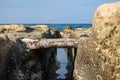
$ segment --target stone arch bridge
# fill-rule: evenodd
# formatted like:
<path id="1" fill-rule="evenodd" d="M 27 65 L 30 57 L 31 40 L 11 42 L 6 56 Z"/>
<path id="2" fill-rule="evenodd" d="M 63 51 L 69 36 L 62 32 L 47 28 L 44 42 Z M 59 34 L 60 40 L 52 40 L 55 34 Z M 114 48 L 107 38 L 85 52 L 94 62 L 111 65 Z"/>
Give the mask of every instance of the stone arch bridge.
<path id="1" fill-rule="evenodd" d="M 46 48 L 52 48 L 50 47 L 55 48 L 77 48 L 78 44 L 78 39 L 71 39 L 65 38 L 51 39 L 39 39 L 41 40 L 36 39 L 24 38 L 22 39 L 20 39 L 22 43 L 23 43 L 25 48 L 32 49 Z"/>

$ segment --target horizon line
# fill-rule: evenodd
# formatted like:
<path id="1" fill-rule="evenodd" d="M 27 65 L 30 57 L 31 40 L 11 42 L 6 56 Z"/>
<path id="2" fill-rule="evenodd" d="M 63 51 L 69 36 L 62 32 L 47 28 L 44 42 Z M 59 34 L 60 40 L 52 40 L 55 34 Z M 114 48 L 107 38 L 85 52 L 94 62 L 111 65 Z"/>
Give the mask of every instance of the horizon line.
<path id="1" fill-rule="evenodd" d="M 93 24 L 91 23 L 0 23 L 1 24 Z"/>

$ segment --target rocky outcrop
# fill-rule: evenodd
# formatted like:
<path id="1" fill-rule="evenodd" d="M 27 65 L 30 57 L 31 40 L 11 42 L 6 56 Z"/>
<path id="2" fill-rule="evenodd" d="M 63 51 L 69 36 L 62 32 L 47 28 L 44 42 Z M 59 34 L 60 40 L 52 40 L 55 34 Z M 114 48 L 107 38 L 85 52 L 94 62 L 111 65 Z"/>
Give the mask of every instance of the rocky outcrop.
<path id="1" fill-rule="evenodd" d="M 97 79 L 96 77 L 98 73 L 99 69 L 99 63 L 98 65 L 99 59 L 99 57 L 96 50 L 95 51 L 96 45 L 96 43 L 94 43 L 94 40 L 90 38 L 86 37 L 81 38 L 79 39 L 79 43 L 76 56 L 74 66 L 74 76 L 75 80 L 100 80 L 102 79 Z M 99 75 L 98 76 L 99 78 Z"/>
<path id="2" fill-rule="evenodd" d="M 78 39 L 81 38 L 85 38 L 83 37 L 88 38 L 91 34 L 91 28 L 79 28 L 73 29 L 69 26 L 65 26 L 64 29 L 64 31 L 62 35 L 62 38 L 69 38 L 76 39 L 79 41 L 79 42 L 80 44 L 81 40 L 80 41 Z M 74 69 L 78 71 L 76 71 L 74 72 L 78 72 L 76 73 L 80 74 L 80 72 L 78 70 L 80 65 L 81 64 L 77 64 L 81 61 L 78 59 L 81 57 L 77 57 L 80 55 L 76 55 L 77 48 L 81 48 L 78 46 L 75 48 L 76 47 L 69 48 L 65 48 L 66 53 L 67 53 L 68 58 L 69 70 L 68 68 L 69 72 L 69 76 L 70 74 L 72 78 L 73 76 L 73 74 Z M 80 79 L 76 77 L 80 76 L 78 75 L 74 76 L 74 77 L 78 79 L 78 80 Z M 75 63 L 75 57 L 76 59 L 78 62 L 78 63 Z M 73 65 L 76 64 L 75 67 L 75 69 Z M 91 78 L 90 80 L 92 80 Z"/>
<path id="3" fill-rule="evenodd" d="M 99 7 L 96 11 L 94 16 L 92 30 L 91 37 L 89 38 L 80 38 L 79 44 L 76 57 L 75 64 L 75 68 L 74 72 L 75 80 L 120 80 L 120 15 L 120 2 L 116 2 L 116 3 L 105 4 Z"/>
<path id="4" fill-rule="evenodd" d="M 64 31 L 62 35 L 63 38 L 72 38 L 79 39 L 81 37 L 89 37 L 91 33 L 90 29 L 91 30 L 90 28 L 79 28 L 73 29 L 69 26 L 65 26 L 64 29 Z"/>
<path id="5" fill-rule="evenodd" d="M 63 38 L 69 38 L 71 33 L 72 31 L 73 33 L 73 29 L 69 26 L 65 26 L 64 29 L 64 31 L 62 35 Z"/>
<path id="6" fill-rule="evenodd" d="M 115 2 L 117 3 L 106 4 L 102 5 L 96 10 L 93 21 L 92 32 L 93 32 L 92 35 L 93 33 L 93 38 L 95 38 L 95 40 L 99 40 L 97 42 L 101 43 L 104 39 L 108 37 L 115 36 L 117 33 L 117 31 L 115 35 L 113 34 L 117 27 L 117 30 L 119 30 L 120 20 L 119 16 L 120 14 L 120 4 L 119 6 L 120 2 Z M 119 31 L 118 32 L 119 34 Z"/>
<path id="7" fill-rule="evenodd" d="M 91 28 L 77 28 L 71 33 L 71 37 L 74 38 L 78 39 L 82 37 L 89 37 L 91 33 L 90 29 L 91 31 Z"/>
<path id="8" fill-rule="evenodd" d="M 5 80 L 34 80 L 39 79 L 37 80 L 42 80 L 48 76 L 46 75 L 49 75 L 47 71 L 47 66 L 50 65 L 50 62 L 55 56 L 54 57 L 52 56 L 56 54 L 56 48 L 51 48 L 43 49 L 43 48 L 39 50 L 28 50 L 23 48 L 25 47 L 21 47 L 20 44 L 21 44 L 18 40 L 22 38 L 33 38 L 37 39 L 46 38 L 58 38 L 60 34 L 55 30 L 50 29 L 48 26 L 42 25 L 37 26 L 33 27 L 28 27 L 21 25 L 1 25 L 0 28 L 0 51 L 0 79 Z M 38 54 L 39 53 L 41 54 Z"/>
<path id="9" fill-rule="evenodd" d="M 3 34 L 7 34 L 7 36 L 8 36 L 10 40 L 15 42 L 18 38 L 24 37 L 31 38 L 35 38 L 39 39 L 44 38 L 59 38 L 60 37 L 60 33 L 56 30 L 53 30 L 48 27 L 49 26 L 44 25 L 40 25 L 36 26 L 38 25 L 29 27 L 22 25 L 17 25 L 13 24 L 11 25 L 2 25 L 0 26 L 0 30 L 1 36 Z"/>
<path id="10" fill-rule="evenodd" d="M 32 26 L 30 27 L 37 31 L 37 30 L 40 31 L 38 30 L 49 31 L 50 30 L 48 26 L 46 25 L 35 25 L 37 26 Z"/>
<path id="11" fill-rule="evenodd" d="M 61 34 L 60 34 L 59 30 L 53 29 L 55 30 L 50 30 L 51 36 L 51 38 L 61 38 Z"/>
<path id="12" fill-rule="evenodd" d="M 7 33 L 12 32 L 10 33 L 15 32 L 25 32 L 26 31 L 26 27 L 22 25 L 16 25 L 12 24 L 10 25 L 1 25 L 0 28 L 0 33 Z"/>
<path id="13" fill-rule="evenodd" d="M 103 5 L 98 8 L 95 14 L 93 22 L 93 29 L 92 27 L 93 34 L 92 32 L 93 37 L 96 42 L 98 47 L 96 48 L 99 53 L 99 57 L 100 63 L 99 61 L 100 66 L 101 67 L 99 67 L 102 73 L 99 73 L 101 78 L 104 80 L 108 79 L 109 80 L 119 80 L 120 78 L 120 2 L 115 2 L 117 3 L 105 4 Z"/>
<path id="14" fill-rule="evenodd" d="M 10 49 L 12 45 L 11 46 L 12 41 L 11 43 L 6 35 L 0 35 L 0 78 L 1 80 L 5 80 L 6 79 L 7 69 L 8 64 L 12 55 L 13 54 L 9 53 L 11 50 L 12 49 Z"/>

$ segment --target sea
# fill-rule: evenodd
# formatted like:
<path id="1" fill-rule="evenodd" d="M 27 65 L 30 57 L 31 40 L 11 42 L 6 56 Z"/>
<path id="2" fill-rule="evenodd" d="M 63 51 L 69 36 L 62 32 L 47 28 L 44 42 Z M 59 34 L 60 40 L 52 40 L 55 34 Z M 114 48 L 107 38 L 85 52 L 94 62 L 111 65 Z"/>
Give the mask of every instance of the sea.
<path id="1" fill-rule="evenodd" d="M 23 24 L 21 25 L 29 26 L 42 25 L 47 25 L 52 29 L 56 29 L 60 31 L 61 32 L 63 32 L 65 26 L 69 26 L 74 29 L 77 28 L 88 28 L 92 26 L 92 24 L 90 23 L 86 23 L 88 24 Z M 6 24 L 0 24 L 1 25 L 6 25 Z M 10 24 L 7 24 L 7 26 L 8 25 Z"/>

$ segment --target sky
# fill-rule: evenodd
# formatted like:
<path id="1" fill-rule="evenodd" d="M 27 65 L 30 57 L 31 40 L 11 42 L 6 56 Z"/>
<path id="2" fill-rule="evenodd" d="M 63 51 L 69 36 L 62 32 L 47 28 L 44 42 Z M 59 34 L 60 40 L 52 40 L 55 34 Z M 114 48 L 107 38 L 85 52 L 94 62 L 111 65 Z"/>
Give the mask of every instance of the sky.
<path id="1" fill-rule="evenodd" d="M 101 4 L 115 2 L 119 0 L 0 0 L 0 22 L 1 24 L 12 23 L 44 23 L 92 23 L 92 21 L 95 11 Z"/>

